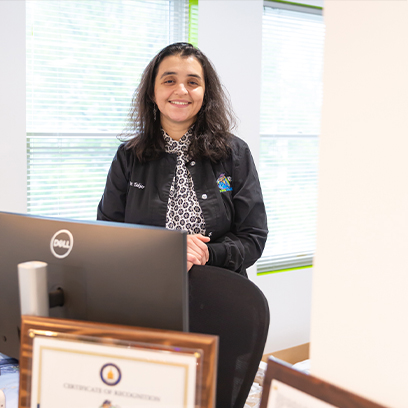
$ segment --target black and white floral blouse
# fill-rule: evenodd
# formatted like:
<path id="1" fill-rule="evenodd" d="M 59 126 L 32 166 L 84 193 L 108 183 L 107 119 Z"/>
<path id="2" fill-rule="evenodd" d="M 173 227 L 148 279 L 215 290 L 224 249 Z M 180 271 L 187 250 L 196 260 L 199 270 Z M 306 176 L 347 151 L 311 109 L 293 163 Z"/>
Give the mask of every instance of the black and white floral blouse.
<path id="1" fill-rule="evenodd" d="M 163 130 L 162 131 L 166 143 L 165 148 L 166 153 L 177 154 L 177 161 L 175 173 L 171 187 L 167 206 L 166 223 L 166 228 L 174 230 L 184 230 L 191 234 L 201 234 L 205 235 L 205 222 L 201 208 L 197 198 L 192 177 L 185 164 L 191 159 L 188 155 L 188 150 L 191 140 L 192 132 L 190 128 L 178 141 L 173 139 Z"/>

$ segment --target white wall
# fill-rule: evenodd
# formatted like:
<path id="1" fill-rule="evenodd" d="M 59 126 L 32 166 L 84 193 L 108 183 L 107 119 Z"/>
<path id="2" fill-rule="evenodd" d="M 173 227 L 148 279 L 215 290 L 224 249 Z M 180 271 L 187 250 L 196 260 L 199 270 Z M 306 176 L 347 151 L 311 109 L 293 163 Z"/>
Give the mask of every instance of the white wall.
<path id="1" fill-rule="evenodd" d="M 199 47 L 212 61 L 231 97 L 232 104 L 239 119 L 238 135 L 248 142 L 256 162 L 259 158 L 260 140 L 259 136 L 260 130 L 261 69 L 262 53 L 262 24 L 263 0 L 199 0 L 199 28 L 198 35 Z M 251 268 L 248 272 L 250 278 L 261 288 L 268 300 L 271 314 L 270 330 L 265 352 L 270 352 L 301 344 L 309 341 L 310 327 L 311 287 L 312 269 L 303 270 L 260 276 L 256 276 L 256 268 Z"/>
<path id="2" fill-rule="evenodd" d="M 408 407 L 406 381 L 408 377 L 408 326 L 406 320 L 408 308 L 408 273 L 407 262 L 408 232 L 408 191 L 407 187 L 408 161 L 408 1 L 353 1 L 331 0 L 325 3 L 326 37 L 323 110 L 319 176 L 318 227 L 317 250 L 313 282 L 311 348 L 312 374 L 318 376 L 390 407 Z"/>
<path id="3" fill-rule="evenodd" d="M 263 0 L 241 0 L 237 1 L 225 0 L 199 0 L 199 20 L 198 37 L 199 47 L 213 63 L 225 87 L 230 95 L 234 110 L 239 120 L 237 134 L 249 143 L 254 160 L 258 161 L 259 153 L 261 78 L 262 34 L 262 22 Z"/>
<path id="4" fill-rule="evenodd" d="M 25 37 L 25 1 L 1 0 L 0 5 L 0 211 L 26 212 L 26 149 L 25 102 L 26 98 Z"/>

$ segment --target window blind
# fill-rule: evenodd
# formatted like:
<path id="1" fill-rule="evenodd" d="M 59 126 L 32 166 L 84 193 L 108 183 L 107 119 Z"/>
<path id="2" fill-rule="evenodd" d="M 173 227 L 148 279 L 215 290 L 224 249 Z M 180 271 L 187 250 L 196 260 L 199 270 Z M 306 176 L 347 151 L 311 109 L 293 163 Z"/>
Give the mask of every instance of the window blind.
<path id="1" fill-rule="evenodd" d="M 28 171 L 27 178 L 28 212 L 37 215 L 91 220 L 96 218 L 96 208 L 104 188 L 107 172 L 119 142 L 116 137 L 124 128 L 133 94 L 145 66 L 160 49 L 175 41 L 185 41 L 188 37 L 188 0 L 69 0 L 32 0 L 26 2 L 27 12 L 27 149 Z"/>
<path id="2" fill-rule="evenodd" d="M 315 239 L 317 191 L 318 142 L 322 96 L 322 76 L 324 25 L 320 10 L 312 9 L 281 9 L 286 5 L 264 2 L 272 6 L 264 6 L 263 24 L 261 122 L 261 147 L 259 173 L 267 211 L 269 234 L 264 254 L 257 264 L 258 273 L 294 268 L 311 265 L 315 248 Z"/>

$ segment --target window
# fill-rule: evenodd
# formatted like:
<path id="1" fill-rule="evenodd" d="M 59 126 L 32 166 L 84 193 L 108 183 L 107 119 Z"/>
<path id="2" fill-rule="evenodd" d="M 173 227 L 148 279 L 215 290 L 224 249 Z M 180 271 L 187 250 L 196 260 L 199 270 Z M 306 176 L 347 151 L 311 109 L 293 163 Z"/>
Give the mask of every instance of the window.
<path id="1" fill-rule="evenodd" d="M 315 232 L 317 192 L 318 141 L 322 95 L 322 77 L 324 26 L 320 8 L 304 8 L 282 3 L 265 2 L 263 21 L 263 41 L 261 123 L 261 150 L 259 171 L 268 217 L 269 236 L 263 256 L 258 262 L 258 273 L 301 267 L 311 265 L 315 248 Z"/>
<path id="2" fill-rule="evenodd" d="M 33 0 L 26 2 L 27 12 L 27 146 L 28 168 L 28 212 L 37 215 L 94 220 L 96 216 L 96 208 L 104 188 L 107 172 L 119 142 L 115 136 L 123 130 L 126 121 L 132 95 L 145 66 L 160 49 L 172 42 L 188 40 L 188 0 L 69 0 Z"/>

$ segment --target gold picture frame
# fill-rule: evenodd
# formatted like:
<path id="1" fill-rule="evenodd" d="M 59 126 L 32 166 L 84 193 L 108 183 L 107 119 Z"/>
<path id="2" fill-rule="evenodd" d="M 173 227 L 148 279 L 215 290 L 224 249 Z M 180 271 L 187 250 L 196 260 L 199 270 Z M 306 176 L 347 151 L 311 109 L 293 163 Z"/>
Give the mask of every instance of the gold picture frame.
<path id="1" fill-rule="evenodd" d="M 44 362 L 51 360 L 47 355 L 57 350 L 62 361 L 66 358 L 76 358 L 82 365 L 81 370 L 87 369 L 89 359 L 94 357 L 96 347 L 105 351 L 97 357 L 114 355 L 122 362 L 128 366 L 136 362 L 140 364 L 140 358 L 134 355 L 148 355 L 150 360 L 152 355 L 164 361 L 169 359 L 176 360 L 189 361 L 185 364 L 186 370 L 190 375 L 189 391 L 193 390 L 194 397 L 186 398 L 181 406 L 191 406 L 203 408 L 213 408 L 215 404 L 217 359 L 218 355 L 218 336 L 190 333 L 80 321 L 30 316 L 22 316 L 20 360 L 19 408 L 35 408 L 47 405 L 37 403 L 41 381 L 45 383 L 50 379 L 54 380 L 55 374 L 51 373 L 51 367 Z M 184 365 L 173 363 L 156 363 L 154 370 L 160 365 L 173 366 L 179 369 Z M 112 387 L 104 390 L 100 387 L 100 400 L 103 396 L 102 391 L 109 392 Z M 54 387 L 43 385 L 41 389 L 50 390 Z M 52 397 L 40 396 L 44 401 L 48 401 Z M 115 395 L 124 396 L 123 392 L 115 391 Z M 107 388 L 112 384 L 105 383 Z M 46 346 L 49 342 L 53 347 Z M 58 369 L 52 372 L 60 373 Z"/>

